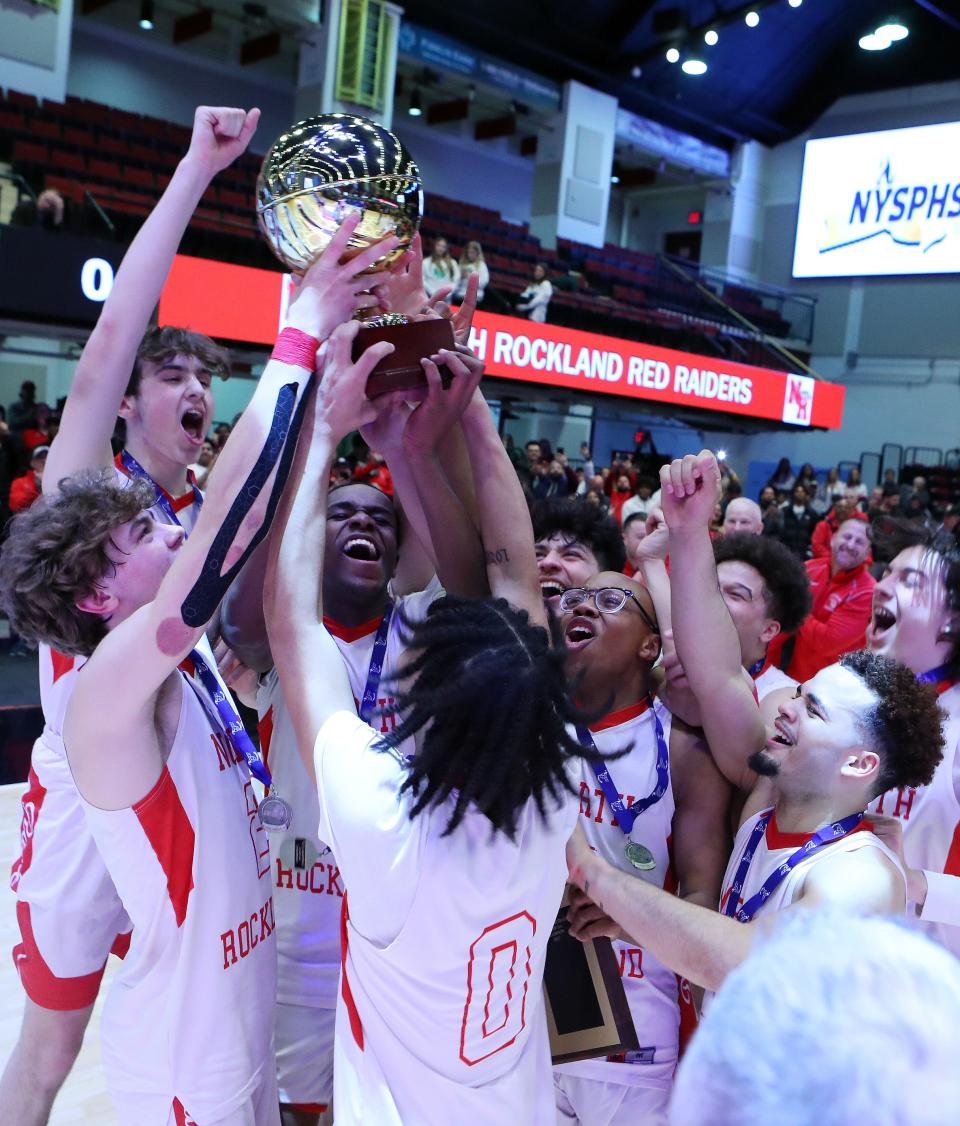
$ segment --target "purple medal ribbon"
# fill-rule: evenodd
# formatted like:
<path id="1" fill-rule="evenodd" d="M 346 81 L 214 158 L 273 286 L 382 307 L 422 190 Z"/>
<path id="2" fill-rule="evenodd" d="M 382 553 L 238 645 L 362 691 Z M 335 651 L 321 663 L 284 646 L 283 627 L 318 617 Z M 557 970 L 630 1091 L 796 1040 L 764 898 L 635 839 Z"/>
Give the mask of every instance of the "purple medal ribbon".
<path id="1" fill-rule="evenodd" d="M 750 922 L 759 909 L 797 865 L 820 849 L 845 837 L 857 827 L 864 818 L 864 812 L 852 814 L 817 831 L 808 841 L 782 862 L 750 899 L 738 908 L 740 894 L 743 889 L 754 854 L 766 830 L 768 823 L 774 812 L 773 807 L 760 816 L 752 831 L 740 862 L 724 908 L 724 914 L 744 923 Z"/>
<path id="2" fill-rule="evenodd" d="M 359 718 L 369 725 L 377 702 L 378 691 L 383 669 L 390 625 L 393 609 L 392 603 L 388 603 L 374 641 L 366 685 L 358 711 Z"/>
<path id="3" fill-rule="evenodd" d="M 928 683 L 937 684 L 949 677 L 952 666 L 949 664 L 945 664 L 927 671 L 916 676 L 916 680 L 921 683 Z"/>
<path id="4" fill-rule="evenodd" d="M 189 653 L 199 678 L 217 712 L 232 746 L 243 754 L 250 772 L 255 777 L 269 790 L 272 782 L 272 776 L 261 755 L 247 733 L 231 698 L 226 694 L 220 682 L 198 650 L 194 649 Z"/>
<path id="5" fill-rule="evenodd" d="M 139 478 L 148 482 L 153 486 L 156 496 L 156 505 L 160 507 L 171 523 L 182 527 L 181 523 L 170 502 L 168 495 L 134 457 L 127 450 L 123 450 L 120 456 L 123 467 L 131 477 Z M 203 496 L 201 491 L 195 483 L 191 482 L 194 495 L 194 503 L 199 514 L 203 502 Z"/>
<path id="6" fill-rule="evenodd" d="M 663 797 L 669 783 L 669 754 L 663 727 L 651 698 L 648 704 L 653 717 L 657 750 L 656 772 L 657 780 L 654 789 L 644 798 L 638 799 L 627 808 L 613 781 L 606 763 L 602 761 L 590 764 L 609 806 L 613 811 L 619 826 L 625 835 L 629 837 L 636 818 L 658 802 Z M 577 726 L 576 733 L 579 741 L 584 748 L 597 752 L 597 748 L 588 728 Z"/>

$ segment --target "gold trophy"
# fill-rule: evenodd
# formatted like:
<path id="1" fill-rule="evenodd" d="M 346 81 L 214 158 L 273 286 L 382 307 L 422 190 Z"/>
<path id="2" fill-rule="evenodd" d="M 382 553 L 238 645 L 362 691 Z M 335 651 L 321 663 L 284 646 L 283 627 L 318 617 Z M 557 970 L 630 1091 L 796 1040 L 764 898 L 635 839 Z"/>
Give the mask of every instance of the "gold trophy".
<path id="1" fill-rule="evenodd" d="M 295 274 L 303 274 L 322 252 L 347 216 L 359 210 L 363 216 L 350 238 L 346 259 L 394 232 L 400 240 L 398 247 L 369 268 L 376 271 L 400 258 L 418 230 L 424 201 L 418 166 L 396 135 L 377 123 L 358 115 L 337 113 L 315 116 L 296 123 L 277 139 L 266 154 L 257 182 L 257 217 L 260 228 L 276 257 Z M 396 349 L 375 368 L 367 385 L 370 398 L 390 391 L 421 389 L 426 385 L 419 358 L 455 345 L 451 322 L 439 319 L 411 322 L 403 314 L 387 313 L 366 322 L 355 340 L 355 355 L 377 340 L 387 339 Z"/>

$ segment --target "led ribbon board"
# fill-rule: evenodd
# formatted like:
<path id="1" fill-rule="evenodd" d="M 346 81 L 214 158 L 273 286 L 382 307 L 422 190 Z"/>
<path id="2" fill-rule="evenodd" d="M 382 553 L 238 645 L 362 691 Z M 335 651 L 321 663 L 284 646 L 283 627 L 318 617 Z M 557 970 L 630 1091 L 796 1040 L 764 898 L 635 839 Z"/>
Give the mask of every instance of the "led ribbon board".
<path id="1" fill-rule="evenodd" d="M 941 124 L 811 140 L 806 142 L 793 266 L 794 278 L 879 276 L 960 273 L 960 122 Z"/>
<path id="2" fill-rule="evenodd" d="M 737 362 L 480 311 L 474 317 L 471 345 L 485 361 L 486 375 L 640 401 L 662 403 L 804 426 L 835 429 L 841 427 L 845 389 L 840 384 L 817 381 L 805 375 Z M 178 255 L 160 300 L 160 323 L 192 328 L 216 338 L 271 346 L 284 316 L 289 280 L 279 273 Z"/>

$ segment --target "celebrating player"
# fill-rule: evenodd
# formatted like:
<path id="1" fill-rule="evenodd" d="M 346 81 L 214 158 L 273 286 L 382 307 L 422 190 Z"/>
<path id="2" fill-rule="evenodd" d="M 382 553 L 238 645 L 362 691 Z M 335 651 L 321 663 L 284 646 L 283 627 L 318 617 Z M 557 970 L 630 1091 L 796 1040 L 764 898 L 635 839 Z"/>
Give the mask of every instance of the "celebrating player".
<path id="1" fill-rule="evenodd" d="M 312 442 L 298 449 L 299 489 L 288 491 L 285 531 L 273 537 L 274 577 L 265 584 L 267 620 L 279 677 L 308 772 L 315 771 L 320 803 L 320 835 L 336 855 L 350 901 L 344 912 L 345 958 L 338 1004 L 334 1076 L 336 1119 L 341 1124 L 433 1121 L 443 1107 L 472 1123 L 549 1121 L 553 1116 L 553 1091 L 540 987 L 546 944 L 564 888 L 562 849 L 576 816 L 568 762 L 584 753 L 564 727 L 571 716 L 562 656 L 549 645 L 527 510 L 519 482 L 482 399 L 476 396 L 462 418 L 476 484 L 483 545 L 493 602 L 445 597 L 432 605 L 424 623 L 410 625 L 408 647 L 417 654 L 396 692 L 400 725 L 383 739 L 359 719 L 339 649 L 315 617 L 323 591 L 315 569 L 324 552 L 329 466 L 338 438 L 371 417 L 361 372 L 340 373 L 353 330 L 338 331 L 318 393 Z M 414 736 L 417 754 L 409 761 L 397 749 Z"/>
<path id="2" fill-rule="evenodd" d="M 197 518 L 202 497 L 185 468 L 195 459 L 213 415 L 211 380 L 228 372 L 228 355 L 206 336 L 174 328 L 146 330 L 188 220 L 213 177 L 244 152 L 257 125 L 259 110 L 200 107 L 196 112 L 190 146 L 163 195 L 126 252 L 113 287 L 78 364 L 44 476 L 44 493 L 55 493 L 61 479 L 82 470 L 104 469 L 113 463 L 110 440 L 119 410 L 126 423 L 125 451 L 117 461 L 118 478 L 142 477 L 154 491 L 153 519 L 179 525 L 189 534 Z M 61 738 L 63 718 L 83 655 L 59 653 L 41 644 L 39 669 L 45 728 L 32 754 L 30 785 L 23 799 L 22 853 L 12 870 L 21 940 L 14 953 L 26 997 L 20 1037 L 0 1083 L 0 1102 L 17 1122 L 29 1126 L 46 1121 L 55 1096 L 77 1056 L 111 947 L 122 954 L 129 940 L 130 924 L 92 839 L 63 752 Z"/>
<path id="3" fill-rule="evenodd" d="M 532 513 L 536 555 L 539 571 L 541 591 L 545 604 L 555 611 L 562 592 L 570 587 L 583 585 L 587 580 L 601 571 L 622 571 L 626 557 L 621 531 L 616 521 L 596 507 L 574 498 L 550 498 L 534 503 Z"/>
<path id="4" fill-rule="evenodd" d="M 904 876 L 896 857 L 862 822 L 868 801 L 893 785 L 916 785 L 929 781 L 941 756 L 942 742 L 935 694 L 895 661 L 865 652 L 851 653 L 798 688 L 796 698 L 781 705 L 773 736 L 768 738 L 753 693 L 743 679 L 735 630 L 717 587 L 708 531 L 710 515 L 719 493 L 720 475 L 714 456 L 705 450 L 662 469 L 663 507 L 670 531 L 674 624 L 678 653 L 701 704 L 707 741 L 722 770 L 749 794 L 724 880 L 720 913 L 710 912 L 625 876 L 593 855 L 581 839 L 570 846 L 571 879 L 594 903 L 582 901 L 578 923 L 582 936 L 609 929 L 609 914 L 628 934 L 690 980 L 714 990 L 745 957 L 754 933 L 741 924 L 788 905 L 831 903 L 865 913 L 901 913 L 905 903 Z"/>
<path id="5" fill-rule="evenodd" d="M 601 719 L 576 731 L 583 744 L 605 756 L 629 749 L 628 753 L 609 762 L 581 762 L 579 822 L 590 845 L 616 869 L 659 888 L 676 889 L 685 900 L 711 907 L 716 903 L 729 842 L 726 829 L 729 789 L 697 736 L 674 717 L 653 691 L 652 667 L 660 651 L 660 638 L 651 596 L 642 584 L 621 574 L 603 572 L 560 595 L 558 607 L 571 676 L 576 678 L 578 703 Z M 615 1111 L 645 1122 L 663 1121 L 678 1057 L 681 1002 L 688 992 L 673 972 L 645 949 L 628 942 L 616 943 L 622 981 L 642 1048 L 615 1060 L 585 1060 L 556 1069 L 558 1121 L 609 1123 Z"/>

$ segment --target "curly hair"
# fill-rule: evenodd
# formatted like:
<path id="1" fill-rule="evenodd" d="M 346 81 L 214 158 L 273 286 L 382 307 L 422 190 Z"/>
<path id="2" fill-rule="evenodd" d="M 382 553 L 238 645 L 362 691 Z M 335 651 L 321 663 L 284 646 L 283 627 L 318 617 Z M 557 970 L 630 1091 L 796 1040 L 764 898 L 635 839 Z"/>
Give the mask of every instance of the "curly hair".
<path id="1" fill-rule="evenodd" d="M 715 562 L 734 561 L 743 562 L 755 569 L 763 579 L 768 593 L 767 606 L 770 617 L 779 623 L 783 634 L 792 633 L 799 628 L 811 610 L 812 598 L 809 579 L 803 563 L 795 553 L 774 538 L 748 533 L 732 533 L 718 538 L 713 543 Z"/>
<path id="2" fill-rule="evenodd" d="M 594 753 L 586 751 L 570 733 L 568 724 L 592 721 L 571 704 L 563 647 L 553 644 L 547 630 L 531 623 L 526 612 L 515 609 L 502 599 L 484 600 L 447 596 L 433 602 L 424 621 L 412 625 L 404 621 L 405 644 L 413 656 L 399 673 L 395 709 L 401 721 L 383 740 L 394 749 L 421 730 L 422 740 L 403 787 L 416 793 L 411 818 L 456 796 L 444 835 L 454 832 L 471 806 L 485 815 L 495 829 L 514 839 L 519 811 L 532 797 L 542 818 L 547 818 L 547 801 L 557 808 L 565 793 L 575 794 L 568 772 L 570 759 L 599 759 Z M 409 688 L 400 683 L 412 677 Z"/>
<path id="3" fill-rule="evenodd" d="M 578 498 L 545 498 L 532 503 L 531 512 L 535 543 L 552 535 L 562 535 L 570 540 L 584 543 L 595 555 L 602 571 L 623 571 L 626 559 L 621 530 L 614 518 L 604 513 L 601 509 Z"/>
<path id="4" fill-rule="evenodd" d="M 154 489 L 146 482 L 138 479 L 121 486 L 113 469 L 82 472 L 61 481 L 57 492 L 42 496 L 35 504 L 9 521 L 7 538 L 0 553 L 0 606 L 9 618 L 14 630 L 29 643 L 44 642 L 69 655 L 90 655 L 107 631 L 101 617 L 77 609 L 76 600 L 91 592 L 102 577 L 116 567 L 106 550 L 117 530 L 155 502 Z"/>
<path id="5" fill-rule="evenodd" d="M 153 326 L 147 331 L 139 345 L 133 368 L 125 393 L 129 396 L 136 396 L 139 392 L 142 373 L 142 365 L 146 362 L 160 364 L 179 354 L 196 357 L 210 374 L 226 378 L 230 375 L 230 357 L 227 351 L 206 335 L 174 326 Z"/>
<path id="6" fill-rule="evenodd" d="M 842 655 L 839 664 L 859 677 L 879 699 L 867 712 L 861 722 L 864 733 L 880 757 L 880 771 L 874 797 L 894 788 L 925 786 L 930 783 L 943 754 L 944 740 L 941 724 L 942 714 L 934 687 L 918 681 L 911 669 L 889 658 L 863 649 Z"/>

